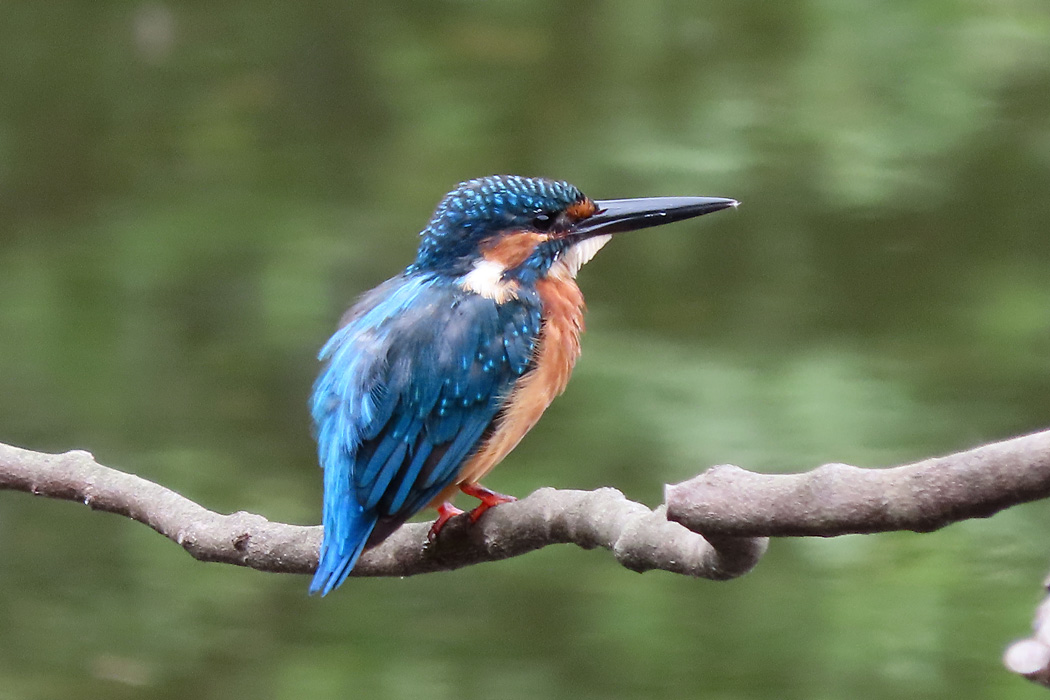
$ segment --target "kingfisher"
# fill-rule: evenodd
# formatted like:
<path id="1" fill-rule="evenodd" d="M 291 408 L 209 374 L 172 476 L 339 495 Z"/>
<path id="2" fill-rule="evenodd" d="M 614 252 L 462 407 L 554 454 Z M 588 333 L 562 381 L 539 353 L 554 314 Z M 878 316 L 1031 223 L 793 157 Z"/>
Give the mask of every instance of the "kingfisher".
<path id="1" fill-rule="evenodd" d="M 462 182 L 442 199 L 422 235 L 416 258 L 403 272 L 362 295 L 318 354 L 323 366 L 310 400 L 320 463 L 324 470 L 323 535 L 318 567 L 309 591 L 325 595 L 344 582 L 364 550 L 380 543 L 409 518 L 431 505 L 439 514 L 429 533 L 432 540 L 449 519 L 464 512 L 450 504 L 457 491 L 481 500 L 469 517 L 475 522 L 487 509 L 514 499 L 482 487 L 478 481 L 510 453 L 555 398 L 564 391 L 579 354 L 585 301 L 574 279 L 579 271 L 615 234 L 683 220 L 739 205 L 734 199 L 711 197 L 665 197 L 594 200 L 566 181 L 516 176 L 491 176 Z"/>

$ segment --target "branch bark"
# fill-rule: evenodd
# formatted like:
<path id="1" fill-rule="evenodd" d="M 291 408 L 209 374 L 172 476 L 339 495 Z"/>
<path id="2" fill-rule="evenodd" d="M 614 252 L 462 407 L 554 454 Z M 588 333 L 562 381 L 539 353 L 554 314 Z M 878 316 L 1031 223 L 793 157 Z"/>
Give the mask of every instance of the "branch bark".
<path id="1" fill-rule="evenodd" d="M 635 571 L 658 569 L 709 579 L 728 579 L 751 570 L 766 549 L 766 539 L 720 540 L 717 546 L 665 518 L 662 507 L 655 512 L 609 488 L 590 492 L 544 488 L 519 501 L 490 510 L 478 523 L 471 525 L 463 515 L 447 523 L 434 545 L 427 546 L 428 523 L 413 523 L 403 526 L 382 544 L 364 554 L 353 571 L 354 576 L 408 576 L 510 558 L 551 544 L 572 543 L 587 549 L 601 547 L 610 550 L 622 565 Z M 84 450 L 51 455 L 0 444 L 0 488 L 29 492 L 41 496 L 80 502 L 94 509 L 122 515 L 145 524 L 182 546 L 196 559 L 240 565 L 271 572 L 312 573 L 316 567 L 322 528 L 271 522 L 259 515 L 243 512 L 223 516 L 155 483 L 99 464 Z"/>
<path id="2" fill-rule="evenodd" d="M 963 519 L 988 517 L 1008 507 L 1050 496 L 1050 431 L 1044 431 L 933 459 L 887 469 L 865 469 L 843 464 L 829 464 L 805 473 L 770 475 L 753 473 L 728 464 L 714 467 L 696 477 L 665 489 L 668 518 L 708 537 L 801 536 L 826 536 L 906 530 L 927 533 Z"/>
<path id="3" fill-rule="evenodd" d="M 767 536 L 825 536 L 898 530 L 930 531 L 961 519 L 989 516 L 1003 508 L 1050 496 L 1050 430 L 910 465 L 875 470 L 835 464 L 794 475 L 760 475 L 726 464 L 666 490 L 667 504 L 653 511 L 610 488 L 589 492 L 543 488 L 524 499 L 492 509 L 474 526 L 461 516 L 448 523 L 435 545 L 426 545 L 427 523 L 408 524 L 361 558 L 353 573 L 359 576 L 407 576 L 509 558 L 552 544 L 571 543 L 587 549 L 605 547 L 623 566 L 636 571 L 656 569 L 711 579 L 728 579 L 750 571 L 767 548 Z M 0 488 L 81 502 L 95 509 L 120 514 L 146 524 L 180 545 L 198 560 L 230 563 L 272 572 L 309 573 L 316 567 L 321 528 L 276 523 L 251 513 L 218 514 L 154 482 L 98 464 L 90 454 L 79 450 L 52 456 L 0 444 Z"/>

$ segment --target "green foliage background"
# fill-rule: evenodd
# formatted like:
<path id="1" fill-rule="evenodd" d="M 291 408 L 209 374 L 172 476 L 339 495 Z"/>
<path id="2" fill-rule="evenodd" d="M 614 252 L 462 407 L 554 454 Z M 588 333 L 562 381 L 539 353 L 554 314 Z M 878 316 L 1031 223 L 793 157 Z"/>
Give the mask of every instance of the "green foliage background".
<path id="1" fill-rule="evenodd" d="M 246 509 L 298 524 L 318 522 L 320 490 L 305 406 L 319 347 L 350 300 L 407 264 L 433 204 L 458 180 L 501 171 L 569 179 L 595 197 L 685 194 L 730 195 L 745 202 L 739 211 L 619 239 L 580 274 L 591 308 L 585 352 L 569 390 L 488 484 L 504 492 L 611 485 L 654 505 L 662 487 L 722 461 L 768 471 L 808 468 L 827 461 L 890 465 L 1048 426 L 1050 406 L 1050 8 L 1044 0 L 693 2 L 0 3 L 0 440 L 42 450 L 91 449 L 102 462 L 140 473 L 219 511 Z M 1047 507 L 1032 505 L 930 535 L 778 541 L 756 571 L 738 582 L 714 583 L 624 571 L 604 554 L 557 547 L 504 563 L 406 580 L 353 580 L 325 600 L 306 598 L 306 579 L 197 563 L 143 526 L 67 504 L 0 492 L 0 698 L 680 698 L 1028 698 L 1040 692 L 1000 670 L 999 655 L 1011 638 L 1024 635 L 1046 566 Z"/>

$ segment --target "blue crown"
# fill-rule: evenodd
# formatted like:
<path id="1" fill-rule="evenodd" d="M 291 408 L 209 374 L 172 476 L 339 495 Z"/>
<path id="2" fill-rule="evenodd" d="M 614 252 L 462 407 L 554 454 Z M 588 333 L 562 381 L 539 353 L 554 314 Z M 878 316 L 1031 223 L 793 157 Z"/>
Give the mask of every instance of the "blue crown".
<path id="1" fill-rule="evenodd" d="M 585 197 L 579 189 L 564 181 L 508 175 L 501 175 L 474 179 L 461 183 L 443 198 L 426 228 L 421 233 L 422 239 L 413 269 L 465 268 L 477 254 L 479 242 L 498 231 L 526 226 L 539 214 L 549 212 L 555 214 Z"/>

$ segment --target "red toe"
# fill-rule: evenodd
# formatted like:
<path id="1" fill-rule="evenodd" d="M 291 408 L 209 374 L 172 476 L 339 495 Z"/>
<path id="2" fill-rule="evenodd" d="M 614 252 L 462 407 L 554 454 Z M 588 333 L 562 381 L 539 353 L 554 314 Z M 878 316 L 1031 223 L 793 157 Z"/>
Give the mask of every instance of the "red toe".
<path id="1" fill-rule="evenodd" d="M 464 513 L 464 511 L 453 506 L 451 502 L 445 501 L 437 507 L 438 517 L 431 526 L 427 536 L 427 541 L 432 542 L 436 539 L 441 530 L 448 521 L 453 518 Z"/>
<path id="2" fill-rule="evenodd" d="M 476 483 L 464 483 L 460 485 L 460 490 L 467 495 L 478 498 L 482 503 L 470 512 L 470 518 L 472 523 L 477 521 L 487 510 L 495 506 L 502 504 L 517 501 L 515 497 L 498 493 L 490 490 Z"/>

